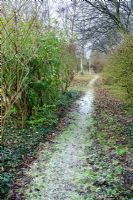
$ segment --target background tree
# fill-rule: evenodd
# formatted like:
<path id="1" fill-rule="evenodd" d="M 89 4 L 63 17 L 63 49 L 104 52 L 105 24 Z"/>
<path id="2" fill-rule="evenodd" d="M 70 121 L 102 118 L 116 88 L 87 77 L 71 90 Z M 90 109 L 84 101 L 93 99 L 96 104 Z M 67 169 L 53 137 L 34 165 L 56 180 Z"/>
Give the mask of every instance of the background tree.
<path id="1" fill-rule="evenodd" d="M 82 12 L 83 9 L 84 11 L 83 17 L 77 17 L 76 19 L 77 23 L 77 27 L 83 26 L 82 25 L 83 21 L 85 21 L 85 39 L 87 43 L 91 43 L 91 49 L 94 50 L 101 51 L 105 53 L 107 53 L 110 48 L 110 50 L 114 48 L 115 48 L 118 43 L 120 42 L 124 35 L 129 33 L 132 32 L 133 28 L 133 10 L 132 1 L 125 1 L 121 0 L 119 1 L 115 0 L 109 1 L 105 0 L 101 1 L 90 1 L 86 0 L 78 3 L 79 5 L 77 11 L 78 15 L 76 16 L 80 16 Z"/>

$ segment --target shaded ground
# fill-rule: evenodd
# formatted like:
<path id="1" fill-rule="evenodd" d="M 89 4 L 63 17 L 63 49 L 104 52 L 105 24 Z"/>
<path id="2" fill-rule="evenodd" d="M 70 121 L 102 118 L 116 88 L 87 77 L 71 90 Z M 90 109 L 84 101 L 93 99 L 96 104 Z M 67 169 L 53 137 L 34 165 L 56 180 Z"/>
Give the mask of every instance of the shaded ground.
<path id="1" fill-rule="evenodd" d="M 67 200 L 74 199 L 82 199 L 84 196 L 85 189 L 87 193 L 87 188 L 81 187 L 81 184 L 76 183 L 84 176 L 86 159 L 85 154 L 85 150 L 87 134 L 89 134 L 87 130 L 88 124 L 88 118 L 92 111 L 93 106 L 93 102 L 94 96 L 92 86 L 98 76 L 95 76 L 93 80 L 90 82 L 88 91 L 83 98 L 81 98 L 79 102 L 79 107 L 77 112 L 73 112 L 72 115 L 74 115 L 73 123 L 59 136 L 54 141 L 55 144 L 51 147 L 46 143 L 47 149 L 46 151 L 46 147 L 42 150 L 38 159 L 31 167 L 31 169 L 27 173 L 31 178 L 31 183 L 25 191 L 25 199 L 33 199 L 58 200 L 69 199 Z"/>

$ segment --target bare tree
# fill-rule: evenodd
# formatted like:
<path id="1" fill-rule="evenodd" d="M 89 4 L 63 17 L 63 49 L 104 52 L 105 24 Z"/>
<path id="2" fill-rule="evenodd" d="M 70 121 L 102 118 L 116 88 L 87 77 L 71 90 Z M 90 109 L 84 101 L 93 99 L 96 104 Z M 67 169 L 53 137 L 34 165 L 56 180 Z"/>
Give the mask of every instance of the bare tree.
<path id="1" fill-rule="evenodd" d="M 85 0 L 86 4 L 87 3 L 96 10 L 97 10 L 99 14 L 101 14 L 105 17 L 111 20 L 117 28 L 120 31 L 125 33 L 129 32 L 132 28 L 133 6 L 133 1 L 131 0 L 99 0 L 95 1 Z"/>
<path id="2" fill-rule="evenodd" d="M 115 47 L 121 40 L 123 36 L 124 35 L 129 33 L 132 32 L 133 28 L 133 1 L 131 0 L 124 1 L 122 0 L 99 0 L 95 1 L 91 0 L 85 0 L 80 2 L 80 5 L 77 10 L 78 10 L 78 16 L 76 20 L 77 24 L 77 27 L 76 32 L 80 32 L 80 27 L 82 27 L 82 24 L 84 20 L 85 22 L 85 40 L 86 40 L 92 44 L 92 49 L 97 51 L 101 51 L 105 53 L 110 49 Z M 82 10 L 84 10 L 82 17 L 81 16 Z"/>

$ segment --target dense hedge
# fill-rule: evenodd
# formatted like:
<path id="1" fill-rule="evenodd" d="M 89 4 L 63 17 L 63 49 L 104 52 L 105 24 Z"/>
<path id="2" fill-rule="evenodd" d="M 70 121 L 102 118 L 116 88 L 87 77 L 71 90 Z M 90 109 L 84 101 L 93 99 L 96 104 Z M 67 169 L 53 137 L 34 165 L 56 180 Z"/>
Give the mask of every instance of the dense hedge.
<path id="1" fill-rule="evenodd" d="M 132 35 L 127 37 L 126 38 L 123 43 L 121 43 L 117 49 L 111 54 L 104 68 L 104 74 L 105 82 L 110 85 L 115 85 L 119 86 L 124 93 L 126 98 L 130 103 L 133 102 L 133 37 Z"/>
<path id="2" fill-rule="evenodd" d="M 6 22 L 3 21 L 3 25 L 5 22 L 5 27 L 2 31 L 2 37 L 3 43 L 2 48 L 3 70 L 3 95 L 4 101 L 3 105 L 4 111 L 5 116 L 3 121 L 9 119 L 12 114 L 17 116 L 17 125 L 24 127 L 27 122 L 33 120 L 33 118 L 36 118 L 36 124 L 39 117 L 38 123 L 44 122 L 45 117 L 44 119 L 40 119 L 40 115 L 41 113 L 44 117 L 47 111 L 48 117 L 49 115 L 48 108 L 54 108 L 56 100 L 60 95 L 66 91 L 73 77 L 73 70 L 76 64 L 77 60 L 75 53 L 75 48 L 73 44 L 71 44 L 65 40 L 63 34 L 58 34 L 50 28 L 48 30 L 39 21 L 30 19 L 28 22 L 21 21 L 20 19 L 15 23 L 12 19 L 6 26 Z M 8 31 L 9 35 L 6 35 Z"/>

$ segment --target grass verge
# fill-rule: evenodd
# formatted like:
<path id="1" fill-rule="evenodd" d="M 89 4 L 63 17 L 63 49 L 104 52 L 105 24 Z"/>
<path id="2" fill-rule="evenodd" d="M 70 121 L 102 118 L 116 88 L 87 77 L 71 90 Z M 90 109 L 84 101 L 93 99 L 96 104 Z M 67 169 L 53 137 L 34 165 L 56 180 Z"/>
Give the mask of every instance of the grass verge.
<path id="1" fill-rule="evenodd" d="M 132 155 L 133 123 L 133 119 L 127 109 L 127 105 L 120 100 L 116 99 L 114 95 L 110 94 L 109 90 L 102 87 L 97 89 L 96 93 L 95 106 L 95 110 L 93 114 L 91 122 L 91 126 L 89 130 L 91 134 L 91 139 L 93 138 L 92 145 L 85 150 L 89 153 L 88 154 L 87 162 L 89 166 L 86 172 L 86 178 L 83 183 L 88 187 L 88 196 L 84 199 L 91 200 L 132 200 L 133 180 L 133 170 Z"/>

